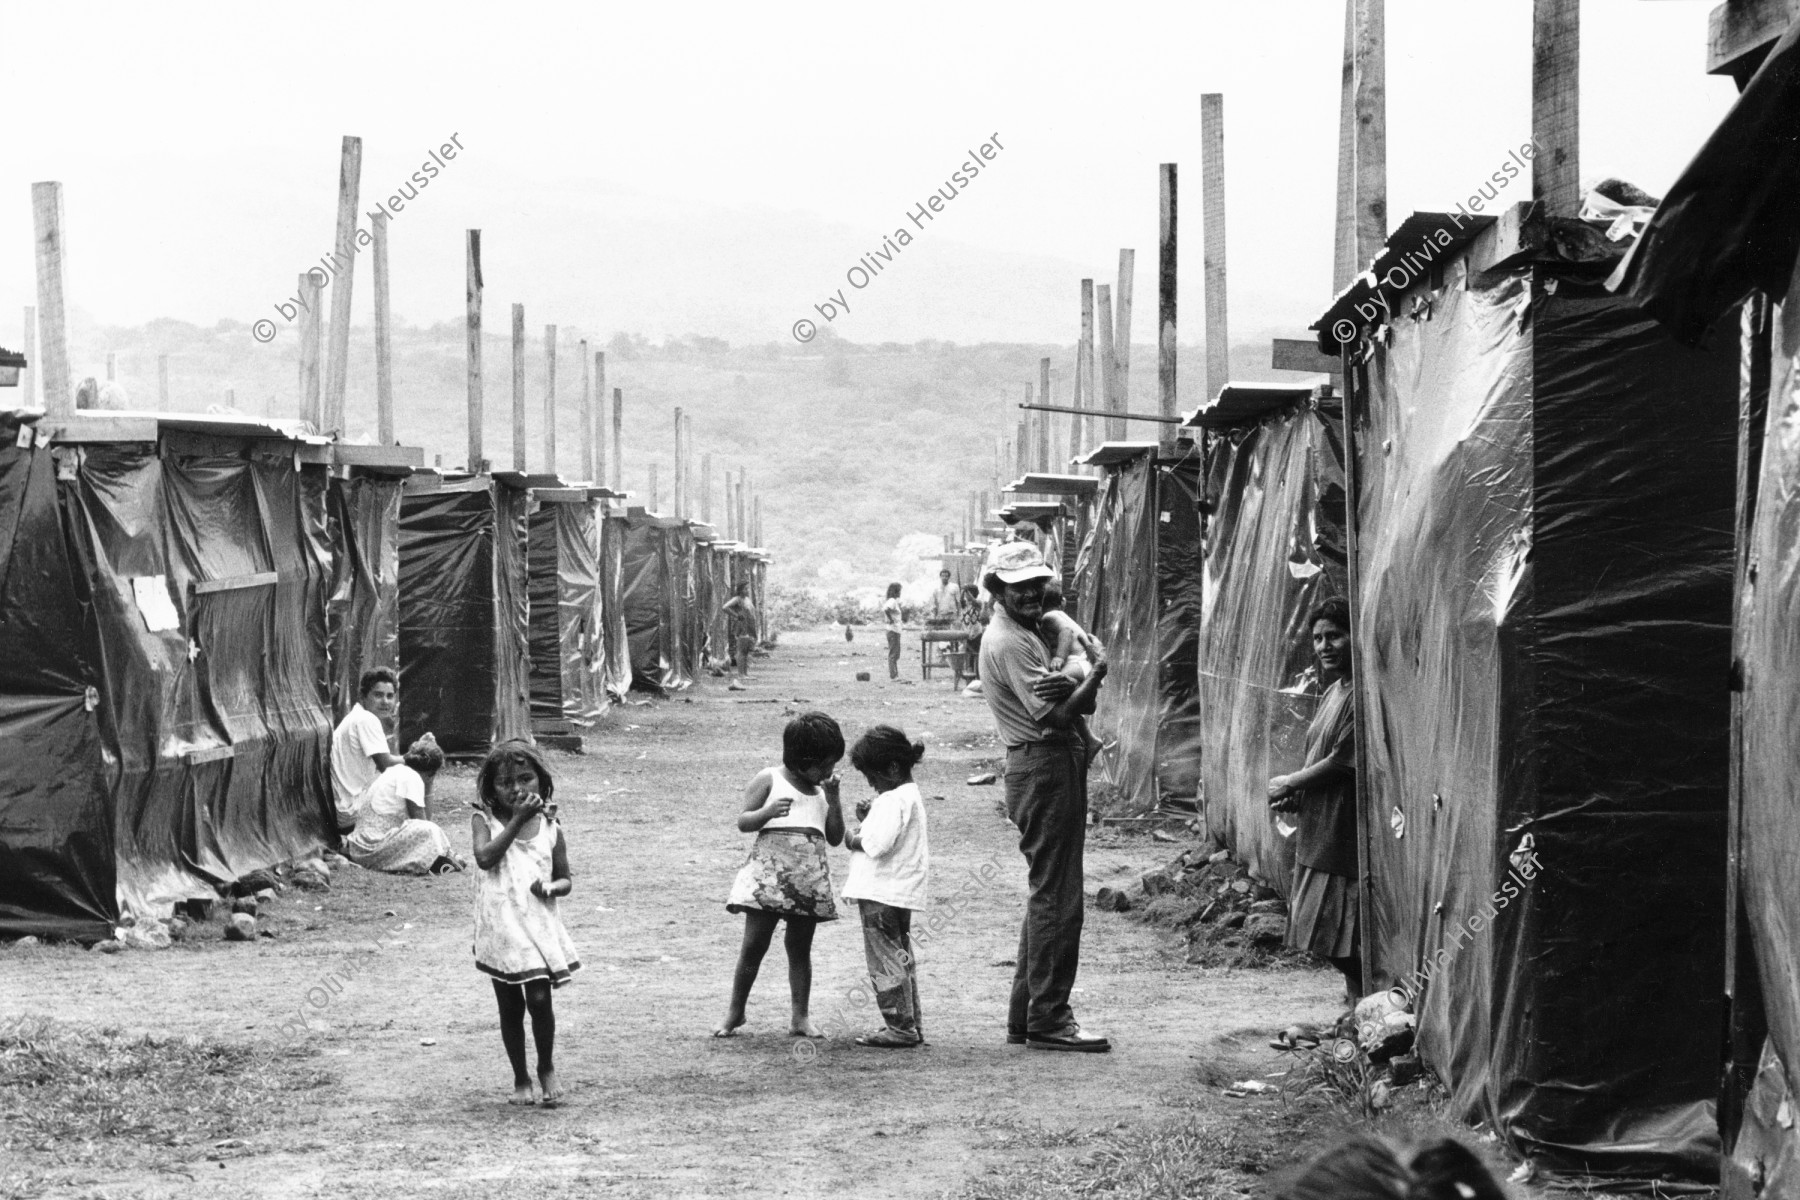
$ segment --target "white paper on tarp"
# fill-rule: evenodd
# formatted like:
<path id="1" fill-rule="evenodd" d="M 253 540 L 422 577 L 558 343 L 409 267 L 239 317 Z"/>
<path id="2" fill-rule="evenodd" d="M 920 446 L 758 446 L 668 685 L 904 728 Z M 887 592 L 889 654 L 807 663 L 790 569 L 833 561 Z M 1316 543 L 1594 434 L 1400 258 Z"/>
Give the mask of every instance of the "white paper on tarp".
<path id="1" fill-rule="evenodd" d="M 179 629 L 181 624 L 180 616 L 169 595 L 166 576 L 155 575 L 143 577 L 132 577 L 132 583 L 136 603 L 148 631 L 159 632 Z"/>

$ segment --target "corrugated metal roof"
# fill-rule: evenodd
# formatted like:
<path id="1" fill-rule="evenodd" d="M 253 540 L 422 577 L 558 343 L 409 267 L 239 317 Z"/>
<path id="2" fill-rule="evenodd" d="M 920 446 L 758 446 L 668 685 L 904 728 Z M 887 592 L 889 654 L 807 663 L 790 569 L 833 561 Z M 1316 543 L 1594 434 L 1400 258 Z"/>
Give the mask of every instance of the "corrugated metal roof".
<path id="1" fill-rule="evenodd" d="M 1093 476 L 1028 473 L 1005 486 L 1004 492 L 1016 494 L 1058 495 L 1088 496 L 1098 491 L 1099 479 Z"/>
<path id="2" fill-rule="evenodd" d="M 1433 267 L 1446 261 L 1496 221 L 1494 216 L 1433 212 L 1413 212 L 1389 236 L 1381 252 L 1309 328 L 1317 333 L 1320 352 L 1336 355 L 1342 342 L 1351 339 L 1338 337 L 1334 332 L 1341 321 L 1358 330 L 1369 322 L 1364 314 L 1370 310 L 1389 311 L 1399 296 L 1427 279 Z M 1359 313 L 1358 304 L 1368 306 Z"/>
<path id="3" fill-rule="evenodd" d="M 1109 465 L 1130 460 L 1148 452 L 1155 452 L 1160 444 L 1153 441 L 1107 441 L 1074 461 L 1086 465 Z"/>
<path id="4" fill-rule="evenodd" d="M 1271 413 L 1310 401 L 1316 389 L 1311 386 L 1251 383 L 1245 384 L 1231 383 L 1222 388 L 1217 396 L 1186 416 L 1183 427 L 1219 428 L 1253 424 Z"/>

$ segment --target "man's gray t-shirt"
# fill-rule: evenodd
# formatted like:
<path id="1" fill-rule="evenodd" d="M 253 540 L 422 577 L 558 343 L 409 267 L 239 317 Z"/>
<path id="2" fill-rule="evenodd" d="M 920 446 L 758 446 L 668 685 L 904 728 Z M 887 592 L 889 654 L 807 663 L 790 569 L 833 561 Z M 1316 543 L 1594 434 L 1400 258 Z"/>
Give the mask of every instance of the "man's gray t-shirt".
<path id="1" fill-rule="evenodd" d="M 1000 605 L 995 604 L 993 618 L 981 640 L 979 667 L 982 688 L 1001 740 L 1008 748 L 1049 739 L 1062 733 L 1044 724 L 1042 718 L 1055 707 L 1054 703 L 1036 695 L 1030 685 L 1050 672 L 1048 653 L 1038 634 L 1018 624 Z"/>

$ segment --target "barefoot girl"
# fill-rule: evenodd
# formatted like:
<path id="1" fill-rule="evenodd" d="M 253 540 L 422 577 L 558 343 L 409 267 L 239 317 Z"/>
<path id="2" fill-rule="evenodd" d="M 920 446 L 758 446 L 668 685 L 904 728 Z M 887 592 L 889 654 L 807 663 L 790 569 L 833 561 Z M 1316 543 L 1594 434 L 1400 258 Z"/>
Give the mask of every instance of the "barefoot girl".
<path id="1" fill-rule="evenodd" d="M 817 923 L 837 919 L 825 847 L 840 844 L 844 835 L 835 768 L 845 749 L 838 723 L 823 712 L 807 712 L 790 721 L 783 732 L 783 764 L 760 771 L 747 786 L 737 824 L 740 831 L 757 834 L 748 859 L 736 877 L 727 904 L 728 911 L 745 913 L 745 928 L 728 1010 L 714 1037 L 730 1037 L 745 1023 L 745 1004 L 778 922 L 786 921 L 785 943 L 791 1000 L 790 1034 L 805 1037 L 821 1036 L 809 1017 L 812 970 L 809 953 Z"/>
<path id="2" fill-rule="evenodd" d="M 843 895 L 859 903 L 871 985 L 886 1026 L 855 1039 L 859 1045 L 883 1048 L 911 1048 L 924 1041 L 910 928 L 914 913 L 925 909 L 929 858 L 926 815 L 920 793 L 912 778 L 912 769 L 923 757 L 924 747 L 893 726 L 877 725 L 866 731 L 851 751 L 851 762 L 878 795 L 858 807 L 861 828 L 846 833 L 845 843 L 853 851 Z"/>
<path id="3" fill-rule="evenodd" d="M 513 1070 L 515 1089 L 511 1104 L 529 1105 L 540 1101 L 545 1107 L 555 1107 L 562 1098 L 554 1067 L 555 1022 L 550 991 L 567 983 L 581 963 L 557 911 L 557 897 L 568 895 L 572 887 L 563 832 L 546 806 L 553 793 L 553 781 L 535 746 L 516 740 L 495 745 L 481 767 L 477 788 L 483 806 L 473 815 L 471 832 L 477 875 L 474 946 L 477 969 L 491 976 L 500 1016 L 503 1042 Z M 524 1021 L 529 1010 L 539 1066 L 535 1085 L 527 1069 Z"/>

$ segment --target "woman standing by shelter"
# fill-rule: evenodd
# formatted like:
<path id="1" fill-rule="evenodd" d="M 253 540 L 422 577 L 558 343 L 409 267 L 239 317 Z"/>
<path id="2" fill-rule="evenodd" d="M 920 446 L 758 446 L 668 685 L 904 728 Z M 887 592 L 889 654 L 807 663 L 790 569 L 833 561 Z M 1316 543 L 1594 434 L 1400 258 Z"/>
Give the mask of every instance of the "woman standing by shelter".
<path id="1" fill-rule="evenodd" d="M 1275 812 L 1296 812 L 1298 828 L 1287 944 L 1330 960 L 1345 976 L 1348 1002 L 1353 1006 L 1361 995 L 1357 891 L 1358 869 L 1353 707 L 1351 688 L 1353 664 L 1348 606 L 1343 599 L 1331 598 L 1318 605 L 1309 616 L 1308 626 L 1324 692 L 1305 739 L 1306 765 L 1296 772 L 1271 778 L 1268 789 L 1270 806 Z"/>

